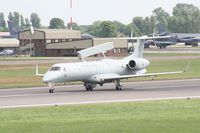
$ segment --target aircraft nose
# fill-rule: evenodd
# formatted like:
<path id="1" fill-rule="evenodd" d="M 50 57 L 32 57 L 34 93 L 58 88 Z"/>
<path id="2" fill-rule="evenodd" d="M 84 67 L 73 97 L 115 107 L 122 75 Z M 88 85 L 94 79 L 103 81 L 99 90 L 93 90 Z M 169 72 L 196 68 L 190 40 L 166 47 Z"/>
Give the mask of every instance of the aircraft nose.
<path id="1" fill-rule="evenodd" d="M 43 82 L 46 83 L 58 83 L 64 81 L 62 80 L 66 80 L 64 78 L 64 74 L 59 72 L 47 72 L 43 77 Z"/>
<path id="2" fill-rule="evenodd" d="M 50 74 L 45 74 L 43 77 L 43 81 L 44 83 L 48 83 L 52 81 L 53 80 Z"/>

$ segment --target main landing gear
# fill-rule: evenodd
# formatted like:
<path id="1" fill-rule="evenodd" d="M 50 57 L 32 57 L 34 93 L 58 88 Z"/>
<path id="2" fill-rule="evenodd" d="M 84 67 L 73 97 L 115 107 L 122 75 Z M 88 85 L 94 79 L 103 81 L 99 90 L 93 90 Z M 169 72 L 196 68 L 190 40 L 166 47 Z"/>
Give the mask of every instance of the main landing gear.
<path id="1" fill-rule="evenodd" d="M 93 87 L 94 89 L 97 85 L 98 84 L 84 82 L 84 84 L 86 91 L 93 91 Z M 124 89 L 123 85 L 121 85 L 119 80 L 118 79 L 115 83 L 116 87 L 116 90 L 119 91 L 123 90 Z M 104 84 L 100 84 L 101 86 Z"/>
<path id="2" fill-rule="evenodd" d="M 119 91 L 124 89 L 123 85 L 121 85 L 119 80 L 117 81 L 116 82 L 116 90 Z"/>
<path id="3" fill-rule="evenodd" d="M 86 89 L 86 91 L 93 91 L 93 87 L 94 89 L 97 85 L 96 84 L 88 83 L 85 82 L 84 85 Z"/>

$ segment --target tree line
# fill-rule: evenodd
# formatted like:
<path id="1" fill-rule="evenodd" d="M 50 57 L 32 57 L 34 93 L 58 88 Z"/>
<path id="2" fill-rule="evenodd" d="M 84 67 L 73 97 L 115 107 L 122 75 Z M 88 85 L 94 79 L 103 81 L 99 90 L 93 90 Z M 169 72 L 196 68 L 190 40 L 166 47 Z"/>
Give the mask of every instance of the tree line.
<path id="1" fill-rule="evenodd" d="M 143 17 L 138 16 L 133 18 L 132 20 L 133 21 L 128 24 L 124 24 L 120 22 L 116 21 L 95 21 L 93 24 L 89 25 L 77 25 L 79 24 L 73 22 L 72 25 L 73 29 L 82 31 L 84 33 L 88 33 L 92 35 L 92 36 L 101 37 L 118 37 L 129 36 L 132 31 L 133 36 L 139 36 L 153 33 L 154 29 L 158 31 L 166 31 L 180 33 L 200 33 L 200 12 L 199 8 L 194 5 L 190 4 L 184 4 L 180 3 L 182 4 L 177 4 L 173 9 L 173 11 L 171 15 L 162 8 L 160 7 L 153 10 L 151 16 Z M 29 18 L 25 18 L 19 13 L 15 11 L 15 12 L 11 13 L 11 11 L 8 15 L 8 19 L 9 21 L 13 21 L 21 30 L 26 29 L 30 27 L 30 22 L 31 22 L 34 28 L 40 28 L 59 29 L 70 28 L 71 25 L 68 23 L 66 27 L 62 19 L 58 18 L 53 18 L 51 19 L 48 27 L 42 26 L 40 20 L 41 22 L 41 20 L 37 13 L 32 13 Z M 8 31 L 8 29 L 6 25 L 5 17 L 4 13 L 0 13 L 0 31 Z"/>
<path id="2" fill-rule="evenodd" d="M 23 15 L 18 12 L 14 11 L 13 14 L 11 11 L 8 15 L 8 21 L 11 21 L 18 27 L 22 30 L 30 28 L 30 22 L 32 22 L 33 27 L 37 28 L 41 28 L 40 19 L 40 18 L 37 13 L 33 13 L 30 15 L 30 19 L 28 18 L 24 18 Z M 8 31 L 8 27 L 7 27 L 4 13 L 1 12 L 0 15 L 0 31 L 3 32 Z"/>

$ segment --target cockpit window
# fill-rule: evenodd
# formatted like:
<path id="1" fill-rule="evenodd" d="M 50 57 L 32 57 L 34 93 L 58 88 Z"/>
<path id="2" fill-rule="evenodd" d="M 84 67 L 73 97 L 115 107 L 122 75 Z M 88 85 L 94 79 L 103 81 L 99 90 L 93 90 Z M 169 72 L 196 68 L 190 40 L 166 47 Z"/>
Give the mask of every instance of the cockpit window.
<path id="1" fill-rule="evenodd" d="M 61 69 L 61 67 L 53 67 L 48 71 L 60 71 Z"/>

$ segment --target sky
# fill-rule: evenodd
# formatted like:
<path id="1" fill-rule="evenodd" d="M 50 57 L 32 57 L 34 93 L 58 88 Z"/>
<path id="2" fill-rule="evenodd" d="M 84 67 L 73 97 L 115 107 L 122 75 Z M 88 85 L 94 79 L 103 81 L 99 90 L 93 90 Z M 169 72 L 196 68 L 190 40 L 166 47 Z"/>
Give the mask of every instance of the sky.
<path id="1" fill-rule="evenodd" d="M 0 12 L 3 12 L 7 16 L 9 12 L 17 11 L 25 17 L 30 17 L 30 14 L 34 12 L 38 14 L 41 19 L 41 25 L 48 26 L 51 19 L 55 17 L 60 18 L 64 20 L 65 24 L 70 22 L 70 16 L 73 16 L 73 21 L 81 25 L 87 25 L 91 24 L 95 21 L 100 20 L 102 21 L 107 20 L 112 20 L 110 21 L 116 20 L 126 24 L 130 23 L 134 17 L 139 16 L 150 16 L 155 8 L 161 7 L 169 13 L 171 14 L 173 9 L 177 3 L 185 3 L 192 4 L 196 6 L 200 9 L 200 0 L 72 0 L 73 6 L 70 10 L 70 0 L 0 0 Z"/>

